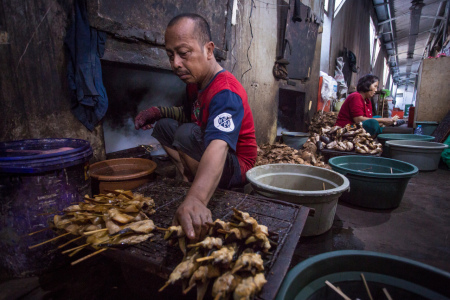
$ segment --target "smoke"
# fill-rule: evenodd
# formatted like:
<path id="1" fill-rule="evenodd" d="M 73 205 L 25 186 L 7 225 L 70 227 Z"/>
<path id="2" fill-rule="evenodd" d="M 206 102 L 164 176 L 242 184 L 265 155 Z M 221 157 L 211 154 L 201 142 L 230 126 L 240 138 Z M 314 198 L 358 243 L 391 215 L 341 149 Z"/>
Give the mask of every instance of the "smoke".
<path id="1" fill-rule="evenodd" d="M 134 120 L 130 117 L 123 121 L 124 125 L 120 128 L 110 128 L 109 123 L 105 123 L 103 127 L 104 131 L 106 153 L 109 153 L 136 147 L 140 145 L 148 145 L 152 147 L 151 155 L 163 155 L 166 153 L 159 143 L 155 138 L 151 136 L 153 129 L 147 130 L 135 130 L 134 125 Z"/>
<path id="2" fill-rule="evenodd" d="M 123 64 L 102 62 L 103 80 L 107 93 L 109 101 L 109 107 L 103 123 L 105 141 L 106 153 L 109 153 L 131 148 L 141 145 L 150 145 L 154 146 L 155 151 L 152 151 L 152 156 L 166 153 L 159 144 L 158 141 L 151 136 L 152 130 L 135 130 L 134 125 L 134 119 L 140 111 L 147 109 L 153 106 L 180 106 L 185 95 L 185 84 L 175 75 L 170 71 L 139 67 Z"/>

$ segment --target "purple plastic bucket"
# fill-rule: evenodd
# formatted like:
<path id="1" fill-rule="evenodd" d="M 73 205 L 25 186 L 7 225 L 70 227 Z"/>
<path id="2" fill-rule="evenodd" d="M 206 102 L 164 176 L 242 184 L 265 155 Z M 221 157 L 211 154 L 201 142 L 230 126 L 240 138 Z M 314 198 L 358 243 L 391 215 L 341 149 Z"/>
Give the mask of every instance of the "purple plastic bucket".
<path id="1" fill-rule="evenodd" d="M 31 249 L 27 247 L 49 240 L 56 235 L 50 229 L 30 236 L 27 234 L 48 227 L 48 221 L 52 219 L 54 215 L 73 203 L 81 201 L 85 194 L 91 195 L 91 180 L 89 174 L 89 160 L 92 156 L 92 149 L 88 141 L 76 139 L 33 139 L 0 143 L 0 279 L 16 277 L 23 277 L 42 273 L 54 266 L 59 266 L 66 259 L 57 251 L 53 251 L 58 245 L 54 243 L 50 243 Z"/>

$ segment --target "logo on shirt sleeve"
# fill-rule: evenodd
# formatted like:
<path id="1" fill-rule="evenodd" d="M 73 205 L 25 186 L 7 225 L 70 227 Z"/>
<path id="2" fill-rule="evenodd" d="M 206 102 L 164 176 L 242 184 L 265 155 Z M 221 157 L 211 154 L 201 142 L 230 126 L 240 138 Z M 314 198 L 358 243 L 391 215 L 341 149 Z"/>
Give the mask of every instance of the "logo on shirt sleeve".
<path id="1" fill-rule="evenodd" d="M 233 131 L 235 127 L 232 119 L 232 115 L 228 113 L 222 113 L 215 117 L 214 122 L 214 126 L 218 129 L 225 132 L 229 132 Z"/>

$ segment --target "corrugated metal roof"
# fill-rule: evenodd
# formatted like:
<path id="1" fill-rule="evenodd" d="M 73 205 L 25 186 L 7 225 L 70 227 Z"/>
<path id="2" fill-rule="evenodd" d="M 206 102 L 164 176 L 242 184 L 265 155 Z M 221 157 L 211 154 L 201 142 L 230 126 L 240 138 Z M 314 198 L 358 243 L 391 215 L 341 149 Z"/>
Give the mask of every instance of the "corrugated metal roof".
<path id="1" fill-rule="evenodd" d="M 438 28 L 444 26 L 444 18 L 446 5 L 450 6 L 450 0 L 373 0 L 374 6 L 378 21 L 378 33 L 380 38 L 386 49 L 389 56 L 389 64 L 394 75 L 394 81 L 400 85 L 405 83 L 414 84 L 420 64 L 421 60 L 427 56 L 428 51 L 427 47 L 430 47 Z"/>

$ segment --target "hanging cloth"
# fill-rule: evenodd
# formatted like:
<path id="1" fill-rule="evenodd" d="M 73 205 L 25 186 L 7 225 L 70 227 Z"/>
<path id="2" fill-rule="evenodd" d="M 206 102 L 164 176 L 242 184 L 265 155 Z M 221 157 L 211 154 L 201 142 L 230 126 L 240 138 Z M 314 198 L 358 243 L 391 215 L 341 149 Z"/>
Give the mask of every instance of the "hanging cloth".
<path id="1" fill-rule="evenodd" d="M 69 88 L 71 91 L 71 111 L 85 127 L 92 131 L 97 123 L 105 116 L 108 106 L 108 100 L 106 92 L 102 82 L 102 75 L 100 59 L 103 55 L 105 50 L 106 33 L 98 31 L 89 25 L 85 0 L 74 0 L 74 20 L 72 26 L 68 29 L 65 41 L 68 51 L 68 74 Z"/>

